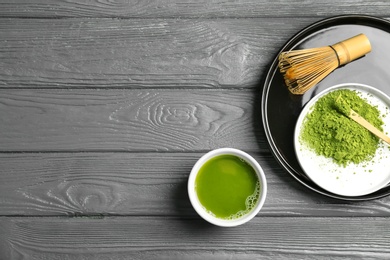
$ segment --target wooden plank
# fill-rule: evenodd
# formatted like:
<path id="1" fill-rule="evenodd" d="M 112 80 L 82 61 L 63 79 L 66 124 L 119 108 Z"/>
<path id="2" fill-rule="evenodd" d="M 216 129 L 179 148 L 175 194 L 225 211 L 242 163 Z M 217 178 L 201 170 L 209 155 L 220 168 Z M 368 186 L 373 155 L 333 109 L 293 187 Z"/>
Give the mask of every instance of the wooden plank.
<path id="1" fill-rule="evenodd" d="M 128 20 L 112 19 L 80 19 L 0 19 L 0 88 L 159 88 L 234 88 L 258 87 L 276 53 L 291 36 L 304 27 L 319 19 L 317 18 L 292 19 L 288 24 L 284 18 L 266 19 L 262 18 L 256 19 L 132 19 Z"/>
<path id="2" fill-rule="evenodd" d="M 192 217 L 197 216 L 189 201 L 187 193 L 187 180 L 192 167 L 203 153 L 53 153 L 20 153 L 16 154 L 0 154 L 0 215 L 7 216 L 40 216 L 109 215 L 166 216 L 183 216 Z M 267 177 L 268 191 L 266 202 L 258 216 L 282 216 L 286 217 L 303 216 L 363 216 L 368 217 L 377 216 L 390 216 L 390 197 L 365 202 L 353 203 L 334 200 L 315 193 L 304 187 L 282 170 L 271 155 L 251 153 L 261 165 Z"/>
<path id="3" fill-rule="evenodd" d="M 324 259 L 390 259 L 390 231 L 387 218 L 256 218 L 242 226 L 230 229 L 214 227 L 198 219 L 147 217 L 85 218 L 13 218 L 1 217 L 0 222 L 0 258 L 5 259 L 164 259 Z"/>
<path id="4" fill-rule="evenodd" d="M 93 1 L 65 1 L 55 0 L 49 1 L 37 0 L 31 1 L 16 0 L 8 3 L 3 1 L 0 5 L 0 16 L 5 17 L 45 17 L 49 18 L 74 17 L 119 17 L 123 18 L 146 17 L 152 18 L 159 17 L 194 17 L 199 18 L 232 17 L 276 17 L 321 16 L 332 16 L 338 14 L 357 14 L 361 13 L 375 15 L 390 15 L 389 2 L 385 0 L 373 0 L 369 1 L 361 0 L 346 0 L 334 2 L 323 0 L 315 1 L 314 5 L 311 1 L 292 0 L 288 1 L 254 0 L 234 1 L 223 0 L 221 1 L 181 1 L 177 0 L 173 1 Z"/>
<path id="5" fill-rule="evenodd" d="M 260 105 L 260 91 L 254 90 L 128 90 L 63 89 L 23 90 L 0 89 L 0 151 L 148 151 L 201 151 L 230 146 L 251 151 L 268 151 L 261 120 Z"/>

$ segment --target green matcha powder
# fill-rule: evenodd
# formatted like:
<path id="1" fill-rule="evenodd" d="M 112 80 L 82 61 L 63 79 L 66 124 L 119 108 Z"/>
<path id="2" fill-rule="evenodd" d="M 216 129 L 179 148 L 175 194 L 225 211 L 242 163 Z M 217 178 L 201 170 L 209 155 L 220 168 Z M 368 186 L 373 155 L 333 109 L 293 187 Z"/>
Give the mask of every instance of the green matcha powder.
<path id="1" fill-rule="evenodd" d="M 369 122 L 382 131 L 383 122 L 380 115 L 380 111 L 358 95 L 356 91 L 345 89 L 332 91 L 318 100 L 312 110 L 305 119 L 303 125 L 300 137 L 301 144 L 305 144 L 317 154 L 333 159 L 338 164 L 344 166 L 350 163 L 360 163 L 369 160 L 373 158 L 378 147 L 379 139 L 367 130 L 337 110 L 335 103 L 336 99 L 341 95 L 350 108 L 354 110 Z"/>

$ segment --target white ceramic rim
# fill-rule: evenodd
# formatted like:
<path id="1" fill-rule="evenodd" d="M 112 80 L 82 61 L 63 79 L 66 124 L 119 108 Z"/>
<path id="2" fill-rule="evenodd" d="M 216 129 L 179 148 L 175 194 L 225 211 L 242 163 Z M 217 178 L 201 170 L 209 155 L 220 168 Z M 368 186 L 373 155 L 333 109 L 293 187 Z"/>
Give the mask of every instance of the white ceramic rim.
<path id="1" fill-rule="evenodd" d="M 312 153 L 313 157 L 309 158 L 308 154 L 301 151 L 302 145 L 300 144 L 299 137 L 302 123 L 306 116 L 311 110 L 318 99 L 331 92 L 340 89 L 351 89 L 372 94 L 376 99 L 380 100 L 390 108 L 390 98 L 383 92 L 371 86 L 358 83 L 343 83 L 341 84 L 335 85 L 317 94 L 306 104 L 298 118 L 294 132 L 294 149 L 299 163 L 306 175 L 315 183 L 322 188 L 332 193 L 344 196 L 355 197 L 369 194 L 379 190 L 389 184 L 390 180 L 390 171 L 386 170 L 384 175 L 381 180 L 377 180 L 375 184 L 372 184 L 372 187 L 368 187 L 369 182 L 364 182 L 365 186 L 367 186 L 356 190 L 357 185 L 353 186 L 350 182 L 355 183 L 355 180 L 350 177 L 345 177 L 345 182 L 342 187 L 338 185 L 339 180 L 336 182 L 331 174 L 337 167 L 343 171 L 343 174 L 351 174 L 351 169 L 342 169 L 341 166 L 338 166 L 329 159 L 327 163 L 326 170 L 321 169 L 319 165 L 323 162 L 322 156 L 317 156 Z M 320 177 L 319 174 L 327 174 L 332 177 Z M 350 166 L 354 167 L 354 171 L 360 167 L 358 166 Z M 387 128 L 388 126 L 387 121 L 384 121 Z M 310 165 L 315 165 L 315 167 L 310 167 Z M 355 184 L 359 183 L 357 179 Z M 332 167 L 330 171 L 328 167 Z M 384 143 L 383 146 L 387 146 Z M 347 183 L 349 180 L 349 186 Z M 360 181 L 361 184 L 364 181 Z"/>
<path id="2" fill-rule="evenodd" d="M 193 167 L 189 176 L 188 183 L 188 188 L 187 186 L 190 201 L 196 212 L 205 220 L 212 224 L 223 227 L 232 227 L 240 225 L 245 223 L 249 221 L 258 214 L 258 213 L 263 206 L 266 198 L 267 190 L 267 184 L 265 175 L 263 170 L 256 160 L 248 154 L 240 150 L 233 148 L 220 148 L 211 151 L 205 154 L 197 161 Z M 252 211 L 244 216 L 243 217 L 231 220 L 226 220 L 215 217 L 206 212 L 206 211 L 200 203 L 195 190 L 195 180 L 199 170 L 204 163 L 215 156 L 223 155 L 226 154 L 234 155 L 243 159 L 252 166 L 256 173 L 261 183 L 260 195 L 256 205 Z"/>

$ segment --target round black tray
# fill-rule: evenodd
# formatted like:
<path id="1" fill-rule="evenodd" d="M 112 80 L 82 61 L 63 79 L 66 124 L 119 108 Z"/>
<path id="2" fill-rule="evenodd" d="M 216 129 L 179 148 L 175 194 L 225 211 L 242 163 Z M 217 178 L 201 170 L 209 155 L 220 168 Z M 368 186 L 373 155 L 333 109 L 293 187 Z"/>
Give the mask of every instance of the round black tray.
<path id="1" fill-rule="evenodd" d="M 305 28 L 289 40 L 282 48 L 273 61 L 266 77 L 262 95 L 262 119 L 267 139 L 273 154 L 282 167 L 303 185 L 318 193 L 334 198 L 352 201 L 358 201 L 374 199 L 390 195 L 390 186 L 385 187 L 371 194 L 357 197 L 340 196 L 329 192 L 319 187 L 308 178 L 298 163 L 294 150 L 293 137 L 295 124 L 301 111 L 307 102 L 318 93 L 334 85 L 344 83 L 356 83 L 367 84 L 380 90 L 390 96 L 390 21 L 381 18 L 363 15 L 346 15 L 333 17 L 320 21 Z M 293 95 L 289 92 L 277 67 L 278 59 L 280 52 L 295 49 L 305 49 L 330 45 L 359 34 L 364 33 L 369 39 L 372 46 L 372 51 L 363 57 L 335 70 L 321 82 L 301 96 Z"/>

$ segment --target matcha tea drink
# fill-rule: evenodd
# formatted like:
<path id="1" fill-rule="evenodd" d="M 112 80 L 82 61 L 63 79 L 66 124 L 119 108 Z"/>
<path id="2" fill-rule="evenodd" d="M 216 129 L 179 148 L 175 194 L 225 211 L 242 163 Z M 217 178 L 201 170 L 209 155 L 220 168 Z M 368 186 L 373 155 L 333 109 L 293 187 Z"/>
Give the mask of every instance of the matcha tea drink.
<path id="1" fill-rule="evenodd" d="M 215 217 L 223 219 L 234 219 L 239 218 L 250 212 L 256 205 L 260 192 L 260 182 L 254 169 L 248 163 L 234 155 L 221 155 L 213 158 L 206 162 L 200 169 L 195 181 L 195 189 L 199 200 L 205 210 Z"/>
<path id="2" fill-rule="evenodd" d="M 233 227 L 241 225 L 248 222 L 256 216 L 264 204 L 267 192 L 267 184 L 265 174 L 258 162 L 250 155 L 240 150 L 233 148 L 218 148 L 203 155 L 194 165 L 189 176 L 188 183 L 188 193 L 190 201 L 196 212 L 206 221 L 217 226 L 224 227 Z"/>

